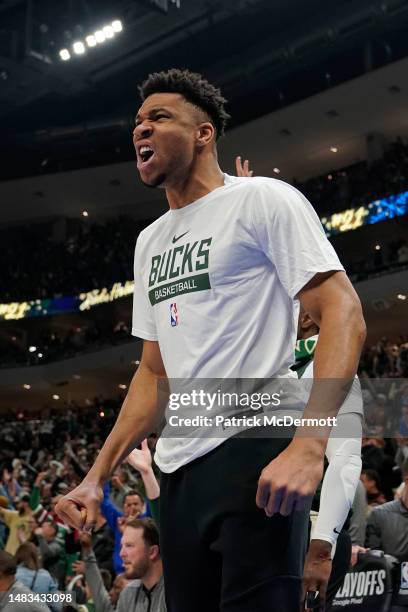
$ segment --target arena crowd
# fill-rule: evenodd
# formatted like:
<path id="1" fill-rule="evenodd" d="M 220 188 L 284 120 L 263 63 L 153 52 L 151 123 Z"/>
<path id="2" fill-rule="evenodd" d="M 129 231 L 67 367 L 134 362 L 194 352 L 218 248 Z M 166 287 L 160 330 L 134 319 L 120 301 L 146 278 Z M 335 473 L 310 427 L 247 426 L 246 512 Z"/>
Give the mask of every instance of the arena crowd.
<path id="1" fill-rule="evenodd" d="M 44 410 L 34 414 L 3 417 L 0 423 L 0 549 L 0 586 L 4 571 L 14 571 L 19 584 L 25 585 L 21 592 L 56 593 L 67 591 L 75 594 L 77 605 L 83 605 L 82 610 L 114 610 L 136 612 L 135 597 L 139 602 L 151 600 L 151 612 L 165 611 L 157 521 L 159 516 L 160 475 L 152 462 L 157 436 L 154 432 L 114 474 L 104 491 L 104 497 L 94 533 L 90 536 L 71 529 L 53 511 L 60 496 L 76 486 L 92 464 L 115 420 L 123 398 L 106 400 L 96 397 L 91 406 L 66 405 L 62 409 Z M 408 512 L 400 510 L 407 505 L 408 477 L 408 383 L 396 392 L 388 385 L 384 385 L 384 393 L 364 392 L 366 407 L 366 427 L 362 447 L 363 469 L 348 529 L 353 543 L 352 563 L 368 549 L 380 549 L 400 560 L 408 559 Z M 378 375 L 390 372 L 398 363 L 384 338 L 363 360 L 362 365 Z M 383 436 L 390 417 L 385 408 L 391 400 L 397 408 L 399 417 L 392 439 Z M 71 609 L 57 602 L 49 605 L 51 610 Z M 366 376 L 367 369 L 360 374 Z"/>

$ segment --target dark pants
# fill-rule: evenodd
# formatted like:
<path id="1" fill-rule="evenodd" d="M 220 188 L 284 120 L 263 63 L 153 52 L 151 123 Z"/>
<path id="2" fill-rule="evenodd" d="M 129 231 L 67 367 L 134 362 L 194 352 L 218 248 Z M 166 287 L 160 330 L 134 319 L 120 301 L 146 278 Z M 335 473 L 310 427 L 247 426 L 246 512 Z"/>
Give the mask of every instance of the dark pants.
<path id="1" fill-rule="evenodd" d="M 301 593 L 301 580 L 306 550 L 309 511 L 297 512 L 288 517 L 276 515 L 269 519 L 255 504 L 257 484 L 262 469 L 288 445 L 290 439 L 249 439 L 231 438 L 211 452 L 170 474 L 163 474 L 161 482 L 161 544 L 168 612 L 298 612 Z"/>

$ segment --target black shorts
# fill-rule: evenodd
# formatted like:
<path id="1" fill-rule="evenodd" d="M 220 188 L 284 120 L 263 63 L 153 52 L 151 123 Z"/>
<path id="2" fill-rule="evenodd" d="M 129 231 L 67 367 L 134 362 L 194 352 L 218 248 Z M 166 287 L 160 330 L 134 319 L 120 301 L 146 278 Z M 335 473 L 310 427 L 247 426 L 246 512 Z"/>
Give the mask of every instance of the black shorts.
<path id="1" fill-rule="evenodd" d="M 231 438 L 212 451 L 170 474 L 163 474 L 161 481 L 161 540 L 167 608 L 171 612 L 298 612 L 301 593 L 301 580 L 308 541 L 309 510 L 294 513 L 288 517 L 278 515 L 268 518 L 263 510 L 258 509 L 255 502 L 258 479 L 263 468 L 287 446 L 290 439 L 259 439 Z"/>

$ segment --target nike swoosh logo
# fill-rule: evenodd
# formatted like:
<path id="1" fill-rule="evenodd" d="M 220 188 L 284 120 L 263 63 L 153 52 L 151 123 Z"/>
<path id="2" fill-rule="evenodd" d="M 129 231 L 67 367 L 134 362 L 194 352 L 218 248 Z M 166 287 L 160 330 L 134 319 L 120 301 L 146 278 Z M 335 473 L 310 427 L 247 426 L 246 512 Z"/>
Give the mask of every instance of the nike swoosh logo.
<path id="1" fill-rule="evenodd" d="M 177 237 L 174 234 L 172 241 L 173 245 L 175 243 L 189 232 L 189 230 L 188 230 L 182 234 L 181 235 Z"/>
<path id="2" fill-rule="evenodd" d="M 338 530 L 335 528 L 332 530 L 338 535 L 340 535 L 340 531 L 336 531 Z"/>

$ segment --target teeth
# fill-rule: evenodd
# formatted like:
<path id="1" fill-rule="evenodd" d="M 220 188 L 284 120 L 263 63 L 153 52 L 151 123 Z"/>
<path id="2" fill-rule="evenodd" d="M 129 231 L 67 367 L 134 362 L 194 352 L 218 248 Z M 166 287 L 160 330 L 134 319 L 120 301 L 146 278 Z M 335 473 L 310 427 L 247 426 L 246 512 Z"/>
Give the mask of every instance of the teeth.
<path id="1" fill-rule="evenodd" d="M 140 153 L 143 154 L 147 152 L 153 152 L 153 151 L 149 146 L 145 145 L 140 148 Z"/>

